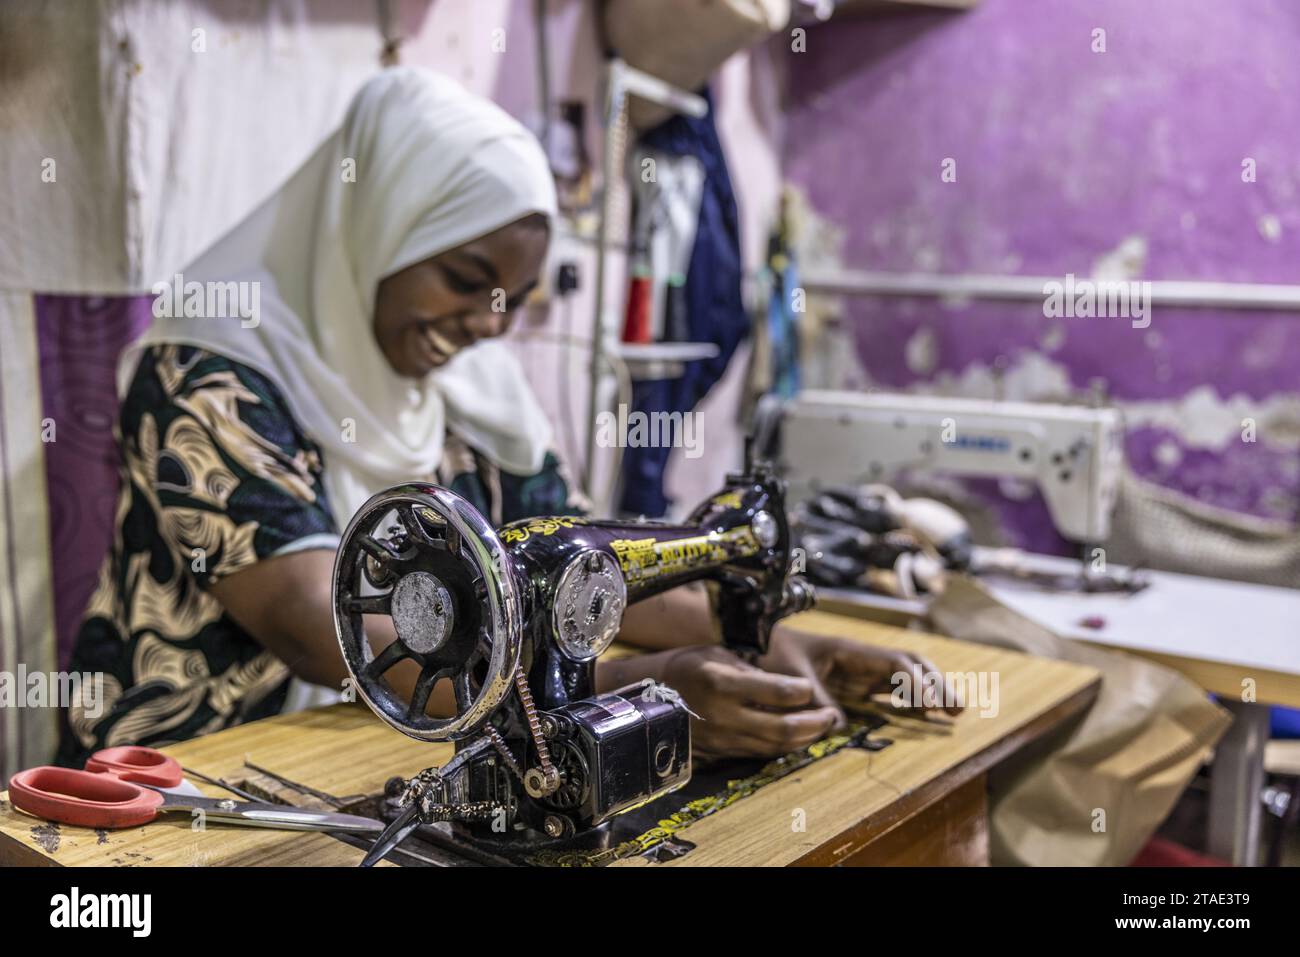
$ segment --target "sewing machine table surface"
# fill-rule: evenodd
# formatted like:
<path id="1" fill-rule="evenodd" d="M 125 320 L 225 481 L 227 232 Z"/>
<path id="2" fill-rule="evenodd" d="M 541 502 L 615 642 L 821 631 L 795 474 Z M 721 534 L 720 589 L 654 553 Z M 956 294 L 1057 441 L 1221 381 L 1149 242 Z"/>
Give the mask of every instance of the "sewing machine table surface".
<path id="1" fill-rule="evenodd" d="M 847 749 L 814 763 L 691 825 L 681 836 L 696 846 L 688 854 L 663 866 L 832 864 L 847 860 L 927 809 L 954 802 L 956 795 L 977 792 L 982 815 L 983 773 L 1089 706 L 1100 678 L 1092 669 L 819 612 L 809 612 L 798 621 L 805 629 L 904 648 L 925 655 L 945 672 L 997 672 L 1000 704 L 995 715 L 981 717 L 978 707 L 967 709 L 946 733 L 908 723 L 880 730 L 895 743 L 878 753 Z M 184 766 L 206 775 L 238 780 L 246 760 L 294 781 L 337 796 L 377 793 L 393 775 L 409 776 L 450 756 L 452 746 L 423 744 L 386 727 L 362 705 L 341 705 L 269 718 L 164 748 Z M 17 811 L 0 792 L 0 864 L 90 866 L 354 866 L 363 852 L 326 834 L 216 825 L 195 831 L 188 816 L 165 817 L 142 827 L 108 832 L 50 824 Z M 220 789 L 194 781 L 205 793 L 227 797 Z M 634 856 L 615 865 L 646 865 L 648 860 Z"/>

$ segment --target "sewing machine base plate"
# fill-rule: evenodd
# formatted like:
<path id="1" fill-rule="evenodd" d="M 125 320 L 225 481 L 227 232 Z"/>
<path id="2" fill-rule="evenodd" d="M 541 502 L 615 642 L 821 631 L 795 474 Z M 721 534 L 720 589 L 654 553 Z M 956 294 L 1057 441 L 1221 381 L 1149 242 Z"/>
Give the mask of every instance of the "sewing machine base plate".
<path id="1" fill-rule="evenodd" d="M 696 766 L 690 781 L 683 787 L 574 837 L 560 840 L 532 839 L 486 842 L 445 823 L 422 825 L 389 857 L 393 862 L 406 866 L 599 866 L 640 853 L 658 863 L 688 854 L 695 846 L 684 833 L 690 823 L 847 746 L 877 751 L 893 743 L 873 734 L 887 722 L 873 716 L 855 716 L 850 730 L 774 761 L 755 759 L 729 759 Z M 371 816 L 391 823 L 399 811 L 395 802 L 380 793 L 350 808 L 348 812 Z"/>

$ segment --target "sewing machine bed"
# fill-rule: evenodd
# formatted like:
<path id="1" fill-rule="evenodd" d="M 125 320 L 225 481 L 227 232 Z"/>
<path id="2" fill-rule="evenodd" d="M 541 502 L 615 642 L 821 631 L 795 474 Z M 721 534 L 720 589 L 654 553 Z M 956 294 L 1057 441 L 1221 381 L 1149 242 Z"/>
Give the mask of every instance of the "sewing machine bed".
<path id="1" fill-rule="evenodd" d="M 697 763 L 690 781 L 680 789 L 617 816 L 581 839 L 554 846 L 539 846 L 508 841 L 481 844 L 454 833 L 449 824 L 428 825 L 417 829 L 390 858 L 405 866 L 554 866 L 599 867 L 640 855 L 657 864 L 683 857 L 696 847 L 684 832 L 692 825 L 821 760 L 825 760 L 849 747 L 878 752 L 893 743 L 881 733 L 889 722 L 873 714 L 856 715 L 847 729 L 801 750 L 775 759 L 728 759 Z M 397 817 L 401 806 L 382 795 L 374 795 L 340 809 L 390 822 Z M 349 841 L 364 848 L 364 838 Z M 389 783 L 401 784 L 400 777 Z"/>
<path id="2" fill-rule="evenodd" d="M 672 831 L 672 847 L 648 854 L 634 853 L 594 862 L 618 866 L 987 863 L 985 773 L 1088 707 L 1100 681 L 1095 670 L 814 611 L 798 619 L 805 629 L 906 648 L 927 656 L 945 671 L 997 671 L 1000 676 L 1000 708 L 988 717 L 970 709 L 946 727 L 907 721 L 876 729 L 868 736 L 892 741 L 880 751 L 845 746 Z M 263 720 L 165 748 L 186 767 L 212 777 L 242 781 L 248 762 L 323 792 L 360 801 L 381 795 L 389 777 L 408 777 L 450 757 L 451 746 L 421 743 L 391 730 L 362 705 L 340 705 Z M 131 866 L 356 866 L 364 849 L 326 834 L 215 826 L 194 832 L 187 817 L 111 832 L 50 824 L 16 811 L 0 793 L 0 865 Z M 689 786 L 620 823 L 617 842 L 640 835 L 693 797 L 713 795 L 753 766 L 704 769 Z M 206 794 L 223 795 L 220 789 L 195 781 Z"/>

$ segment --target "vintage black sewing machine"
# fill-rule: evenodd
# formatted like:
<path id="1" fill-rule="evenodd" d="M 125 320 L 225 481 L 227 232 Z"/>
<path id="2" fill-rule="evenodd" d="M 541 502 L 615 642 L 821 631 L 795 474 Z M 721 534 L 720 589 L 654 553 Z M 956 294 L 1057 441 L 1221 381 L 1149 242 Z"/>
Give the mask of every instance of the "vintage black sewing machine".
<path id="1" fill-rule="evenodd" d="M 522 520 L 495 530 L 467 501 L 445 488 L 424 484 L 398 485 L 373 497 L 351 520 L 337 554 L 333 598 L 337 635 L 357 693 L 390 726 L 418 740 L 455 742 L 455 754 L 445 765 L 423 771 L 389 796 L 399 813 L 366 859 L 373 864 L 423 824 L 450 828 L 461 841 L 486 849 L 577 842 L 595 833 L 612 818 L 683 786 L 691 778 L 690 713 L 675 691 L 652 682 L 598 695 L 594 687 L 595 659 L 614 641 L 627 605 L 691 581 L 712 581 L 725 645 L 750 658 L 765 651 L 773 622 L 813 605 L 812 587 L 790 573 L 790 542 L 781 483 L 765 465 L 751 465 L 693 512 L 686 524 L 594 520 L 563 516 Z M 363 632 L 365 615 L 390 616 L 398 639 L 376 656 Z M 395 694 L 384 673 L 407 658 L 420 668 L 412 700 Z M 441 682 L 448 682 L 456 705 L 453 717 L 430 717 L 428 704 Z"/>

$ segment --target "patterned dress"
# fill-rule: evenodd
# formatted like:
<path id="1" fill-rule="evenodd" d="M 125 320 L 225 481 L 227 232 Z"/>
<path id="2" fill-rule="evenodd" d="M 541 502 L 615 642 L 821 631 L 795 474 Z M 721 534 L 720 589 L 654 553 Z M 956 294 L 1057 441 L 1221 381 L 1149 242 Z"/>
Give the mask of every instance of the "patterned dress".
<path id="1" fill-rule="evenodd" d="M 95 748 L 128 744 L 164 745 L 278 713 L 285 703 L 290 670 L 226 615 L 208 589 L 213 583 L 264 558 L 310 548 L 335 548 L 340 534 L 326 499 L 322 451 L 296 422 L 275 384 L 249 367 L 193 346 L 161 345 L 146 349 L 120 410 L 117 437 L 122 463 L 113 542 L 79 631 L 69 669 L 103 674 L 103 699 L 93 711 L 76 705 L 69 710 L 59 750 L 58 763 L 79 766 Z M 535 515 L 574 514 L 583 509 L 555 455 L 548 454 L 538 474 L 521 476 L 503 471 L 449 433 L 443 461 L 432 481 L 457 491 L 496 525 Z"/>

